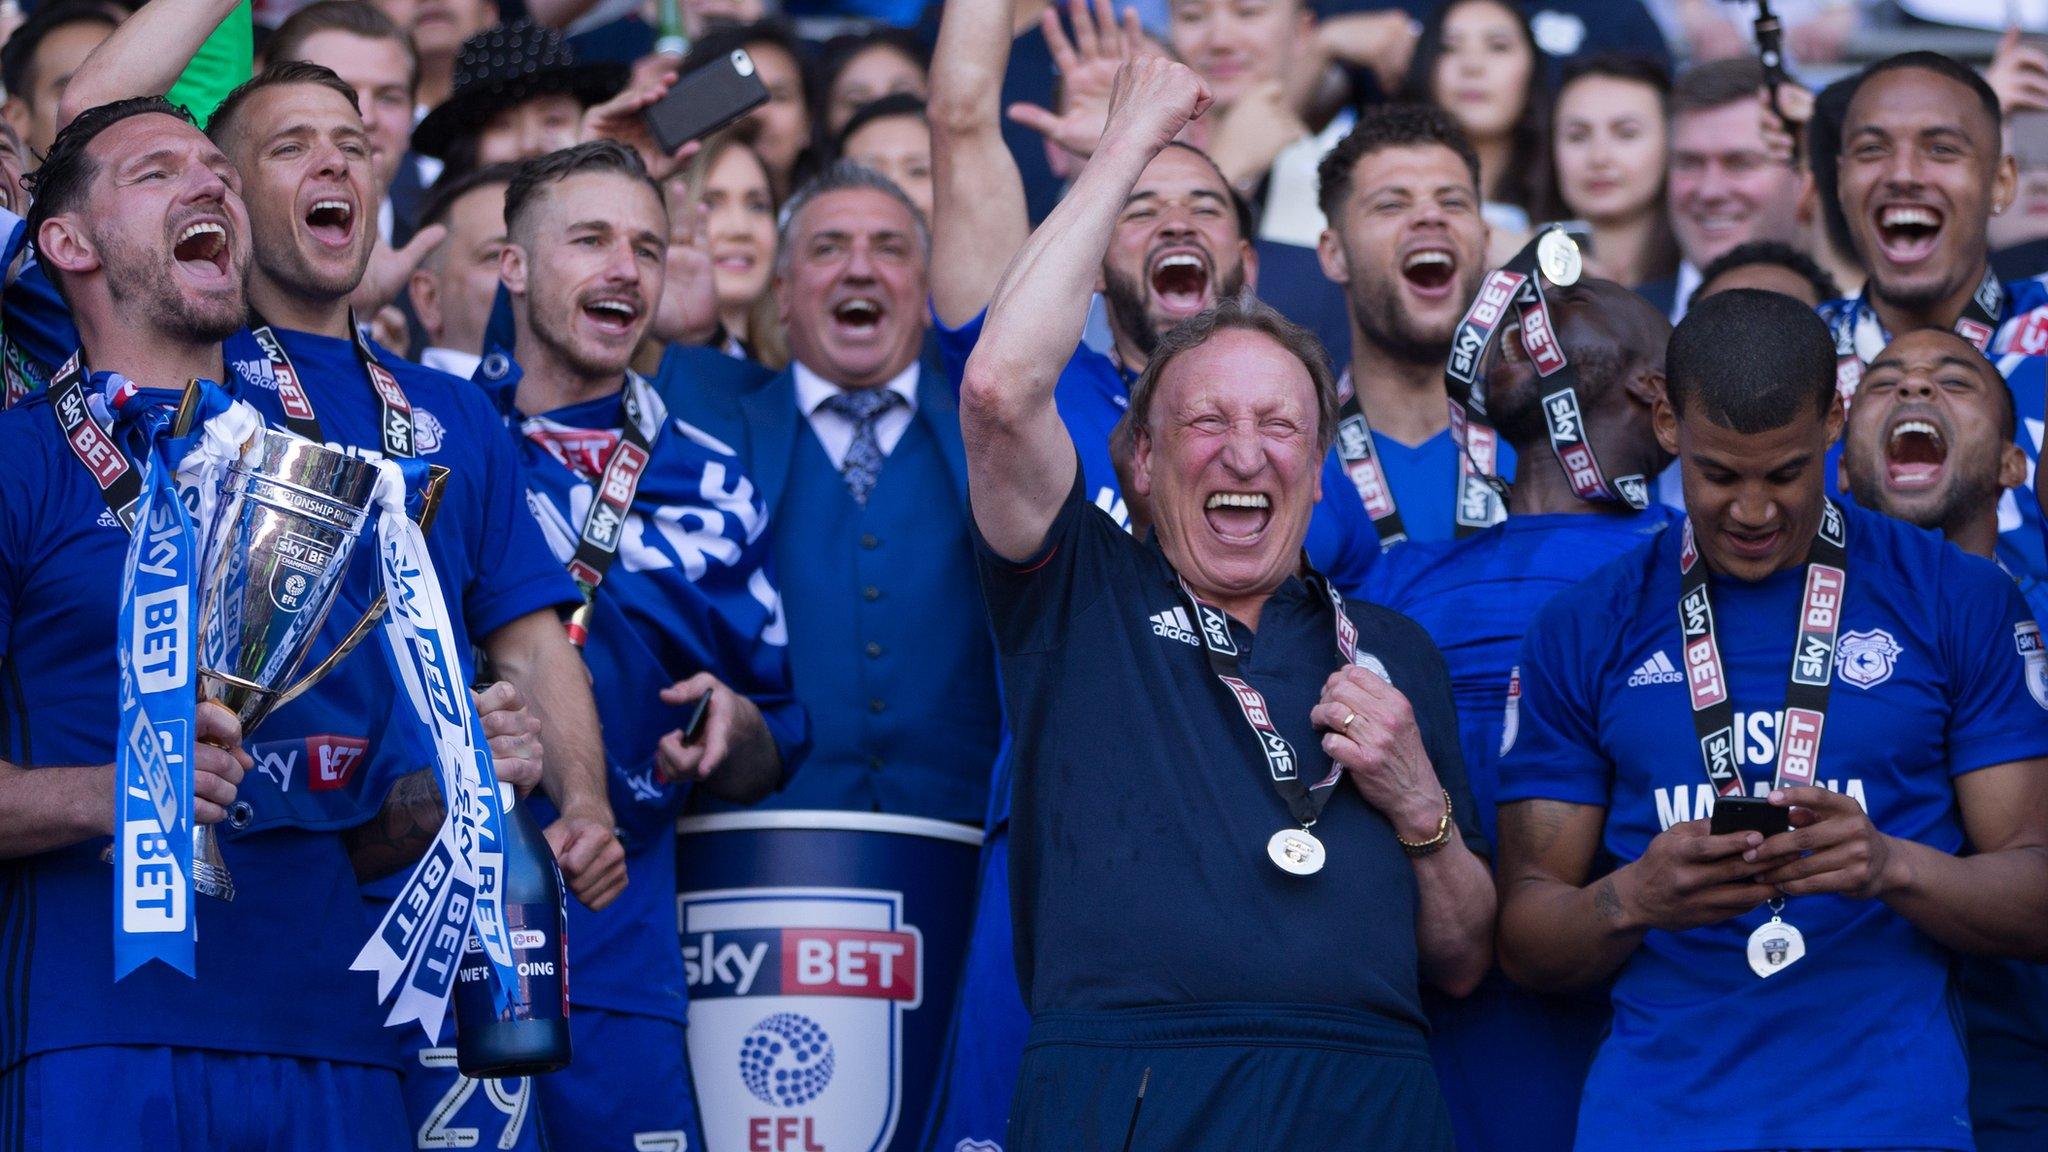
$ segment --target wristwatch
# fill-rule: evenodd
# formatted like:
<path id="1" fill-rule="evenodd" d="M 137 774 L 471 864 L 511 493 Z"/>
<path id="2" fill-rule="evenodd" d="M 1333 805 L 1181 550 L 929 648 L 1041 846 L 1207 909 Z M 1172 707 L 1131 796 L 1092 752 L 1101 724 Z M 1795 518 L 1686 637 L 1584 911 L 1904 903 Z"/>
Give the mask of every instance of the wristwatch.
<path id="1" fill-rule="evenodd" d="M 1396 832 L 1396 839 L 1406 854 L 1413 858 L 1422 858 L 1433 854 L 1445 847 L 1450 841 L 1452 825 L 1452 802 L 1448 792 L 1443 791 L 1444 807 L 1436 833 L 1429 839 L 1418 842 L 1412 842 L 1402 838 Z"/>

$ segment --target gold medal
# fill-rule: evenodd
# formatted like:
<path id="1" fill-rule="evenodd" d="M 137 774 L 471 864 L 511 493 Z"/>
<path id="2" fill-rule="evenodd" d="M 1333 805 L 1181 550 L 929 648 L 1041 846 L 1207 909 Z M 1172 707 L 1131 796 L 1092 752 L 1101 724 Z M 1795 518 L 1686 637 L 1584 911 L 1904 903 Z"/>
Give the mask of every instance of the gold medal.
<path id="1" fill-rule="evenodd" d="M 1568 287 L 1579 281 L 1583 267 L 1581 254 L 1576 243 L 1563 229 L 1554 227 L 1544 233 L 1539 240 L 1537 250 L 1537 263 L 1545 278 L 1558 287 Z"/>

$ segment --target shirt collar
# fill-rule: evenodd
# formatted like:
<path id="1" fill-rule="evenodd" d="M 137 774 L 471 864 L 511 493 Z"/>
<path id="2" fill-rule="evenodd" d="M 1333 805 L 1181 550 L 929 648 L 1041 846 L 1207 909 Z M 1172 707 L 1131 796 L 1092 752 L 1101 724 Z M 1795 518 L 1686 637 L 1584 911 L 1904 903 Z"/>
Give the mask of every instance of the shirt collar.
<path id="1" fill-rule="evenodd" d="M 428 347 L 421 350 L 419 361 L 422 365 L 465 379 L 472 379 L 483 358 L 478 354 L 442 347 Z"/>
<path id="2" fill-rule="evenodd" d="M 793 361 L 792 366 L 798 409 L 808 417 L 815 414 L 820 405 L 832 396 L 853 391 L 831 383 L 810 369 L 800 361 Z M 916 360 L 883 386 L 899 395 L 905 403 L 907 410 L 914 414 L 917 408 L 917 387 L 920 365 Z"/>

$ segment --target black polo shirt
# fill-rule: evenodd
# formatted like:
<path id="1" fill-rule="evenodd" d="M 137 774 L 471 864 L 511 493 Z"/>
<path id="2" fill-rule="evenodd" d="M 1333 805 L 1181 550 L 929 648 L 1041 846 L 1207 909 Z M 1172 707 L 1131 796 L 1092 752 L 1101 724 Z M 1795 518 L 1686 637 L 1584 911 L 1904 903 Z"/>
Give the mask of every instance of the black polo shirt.
<path id="1" fill-rule="evenodd" d="M 1422 1025 L 1416 973 L 1416 877 L 1388 822 L 1341 780 L 1314 831 L 1328 849 L 1325 869 L 1307 878 L 1283 873 L 1266 855 L 1270 835 L 1295 825 L 1271 782 L 1252 730 L 1208 664 L 1173 571 L 1155 544 L 1138 542 L 1085 499 L 1078 477 L 1038 556 L 1012 564 L 980 545 L 983 582 L 998 644 L 1014 745 L 1011 873 L 1020 975 L 1027 1004 L 1034 1012 L 1227 1002 L 1340 1005 Z M 1342 664 L 1329 604 L 1292 577 L 1265 603 L 1256 634 L 1231 620 L 1243 677 L 1265 694 L 1277 728 L 1296 750 L 1304 780 L 1318 779 L 1329 762 L 1308 716 L 1328 676 Z M 1347 601 L 1361 653 L 1376 657 L 1414 708 L 1426 750 L 1453 802 L 1466 843 L 1478 845 L 1446 666 L 1426 634 L 1405 617 L 1370 604 Z"/>

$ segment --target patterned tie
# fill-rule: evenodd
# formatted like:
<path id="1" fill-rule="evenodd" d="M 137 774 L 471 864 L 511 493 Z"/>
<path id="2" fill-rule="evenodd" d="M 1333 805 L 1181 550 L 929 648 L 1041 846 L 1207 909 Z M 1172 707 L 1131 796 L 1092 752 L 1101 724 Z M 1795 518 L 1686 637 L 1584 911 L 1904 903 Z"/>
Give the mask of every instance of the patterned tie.
<path id="1" fill-rule="evenodd" d="M 837 392 L 822 403 L 824 407 L 855 423 L 855 432 L 841 464 L 842 476 L 852 497 L 863 507 L 876 482 L 885 456 L 880 447 L 875 428 L 881 416 L 905 401 L 903 396 L 886 387 Z"/>

